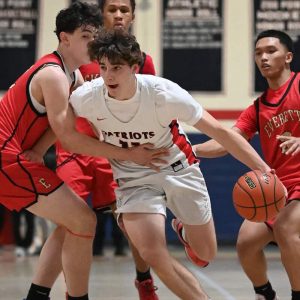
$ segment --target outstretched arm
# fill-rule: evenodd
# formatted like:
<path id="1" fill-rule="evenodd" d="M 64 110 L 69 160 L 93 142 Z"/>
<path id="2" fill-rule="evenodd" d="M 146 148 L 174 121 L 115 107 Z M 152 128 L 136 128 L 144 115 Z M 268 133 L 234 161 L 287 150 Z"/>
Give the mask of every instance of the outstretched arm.
<path id="1" fill-rule="evenodd" d="M 208 112 L 204 111 L 203 116 L 194 126 L 196 128 L 200 131 L 206 134 L 217 141 L 227 152 L 231 154 L 237 159 L 246 165 L 251 169 L 257 169 L 268 173 L 271 169 L 262 159 L 250 144 L 239 134 L 235 131 L 231 129 L 225 127 L 220 124 L 216 119 L 211 116 Z"/>
<path id="2" fill-rule="evenodd" d="M 227 155 L 228 153 L 224 146 L 219 143 L 213 139 L 212 139 L 202 143 L 193 145 L 193 149 L 196 154 L 198 157 L 211 158 L 221 157 Z M 233 127 L 230 129 L 236 132 L 242 136 L 247 140 L 248 140 L 248 136 L 242 132 L 239 128 L 235 127 Z"/>

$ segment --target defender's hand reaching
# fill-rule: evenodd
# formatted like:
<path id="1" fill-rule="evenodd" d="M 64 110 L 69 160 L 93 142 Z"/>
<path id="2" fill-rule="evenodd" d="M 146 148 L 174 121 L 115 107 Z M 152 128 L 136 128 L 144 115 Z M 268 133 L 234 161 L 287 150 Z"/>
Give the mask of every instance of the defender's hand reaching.
<path id="1" fill-rule="evenodd" d="M 132 160 L 134 162 L 137 164 L 147 166 L 152 169 L 156 171 L 160 171 L 160 165 L 168 164 L 166 163 L 168 162 L 162 158 L 165 157 L 169 155 L 169 150 L 165 148 L 153 149 L 153 145 L 149 143 L 147 143 L 134 147 L 130 148 Z"/>

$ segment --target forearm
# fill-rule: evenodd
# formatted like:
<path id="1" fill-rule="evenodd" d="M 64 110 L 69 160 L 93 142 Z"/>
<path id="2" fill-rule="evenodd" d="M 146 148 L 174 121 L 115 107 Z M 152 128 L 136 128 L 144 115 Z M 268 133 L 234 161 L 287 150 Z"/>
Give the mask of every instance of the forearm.
<path id="1" fill-rule="evenodd" d="M 262 171 L 270 171 L 270 167 L 266 164 L 255 150 L 244 138 L 233 130 L 228 129 L 220 131 L 220 136 L 216 136 L 215 139 L 220 142 L 229 153 L 237 159 L 242 162 L 246 165 L 251 169 L 258 169 Z"/>
<path id="2" fill-rule="evenodd" d="M 209 141 L 199 144 L 193 145 L 193 149 L 198 157 L 210 158 L 214 158 L 224 156 L 228 153 L 224 147 L 220 144 L 214 140 L 209 140 Z"/>
<path id="3" fill-rule="evenodd" d="M 31 150 L 32 150 L 41 155 L 42 156 L 46 153 L 49 148 L 56 142 L 57 138 L 51 128 L 48 128 L 38 141 L 32 148 Z"/>
<path id="4" fill-rule="evenodd" d="M 73 133 L 59 139 L 61 144 L 63 148 L 72 153 L 76 153 L 89 156 L 101 157 L 105 157 L 110 159 L 127 160 L 131 160 L 130 153 L 130 149 L 125 149 L 120 147 L 114 146 L 104 142 L 100 142 L 99 140 L 78 132 L 73 132 Z"/>

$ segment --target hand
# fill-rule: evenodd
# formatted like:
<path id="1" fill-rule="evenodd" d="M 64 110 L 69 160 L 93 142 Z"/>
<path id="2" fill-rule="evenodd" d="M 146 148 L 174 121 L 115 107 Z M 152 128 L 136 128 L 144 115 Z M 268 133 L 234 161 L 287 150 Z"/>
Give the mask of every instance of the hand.
<path id="1" fill-rule="evenodd" d="M 282 154 L 283 153 L 286 155 L 291 155 L 293 156 L 299 153 L 300 153 L 300 139 L 299 137 L 280 135 L 279 134 L 276 138 L 282 142 L 279 146 L 282 150 Z"/>
<path id="2" fill-rule="evenodd" d="M 169 150 L 165 148 L 153 149 L 153 145 L 149 143 L 145 144 L 130 148 L 131 154 L 132 159 L 131 160 L 137 164 L 145 166 L 147 166 L 152 169 L 156 171 L 159 171 L 160 169 L 158 165 L 162 165 L 167 164 L 167 161 L 161 158 L 169 155 Z"/>
<path id="3" fill-rule="evenodd" d="M 44 164 L 43 156 L 37 152 L 33 150 L 26 150 L 22 153 L 25 158 L 29 161 L 33 162 L 40 163 Z"/>

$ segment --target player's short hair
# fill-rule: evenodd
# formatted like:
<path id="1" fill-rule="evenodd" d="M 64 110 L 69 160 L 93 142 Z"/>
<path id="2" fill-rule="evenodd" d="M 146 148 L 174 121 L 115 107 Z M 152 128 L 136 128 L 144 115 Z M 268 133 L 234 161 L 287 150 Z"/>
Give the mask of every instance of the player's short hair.
<path id="1" fill-rule="evenodd" d="M 276 30 L 268 30 L 264 31 L 261 31 L 263 32 L 259 33 L 255 41 L 255 43 L 256 45 L 258 41 L 263 38 L 270 37 L 278 38 L 281 44 L 285 46 L 289 52 L 295 53 L 294 52 L 294 45 L 292 40 L 290 36 L 286 33 L 282 31 Z"/>
<path id="2" fill-rule="evenodd" d="M 89 25 L 94 27 L 99 28 L 102 22 L 99 6 L 94 4 L 89 4 L 85 2 L 76 1 L 71 4 L 68 8 L 61 10 L 58 14 L 56 18 L 56 26 L 55 33 L 60 41 L 60 33 L 63 32 L 72 33 L 78 28 Z"/>
<path id="3" fill-rule="evenodd" d="M 130 66 L 136 64 L 140 65 L 142 61 L 142 53 L 139 45 L 136 40 L 135 36 L 122 30 L 110 31 L 105 31 L 104 29 L 99 32 L 97 37 L 89 45 L 89 52 L 91 60 L 96 60 L 100 62 L 102 57 L 107 57 L 111 64 L 121 64 L 126 63 Z"/>
<path id="4" fill-rule="evenodd" d="M 100 0 L 100 3 L 99 4 L 101 12 L 103 13 L 105 4 L 106 4 L 106 0 Z M 133 13 L 135 12 L 136 2 L 135 0 L 130 0 L 130 1 L 132 12 Z"/>

